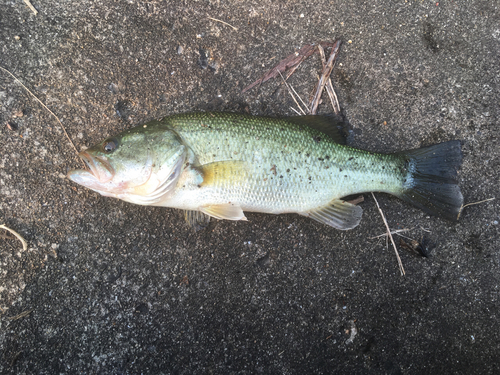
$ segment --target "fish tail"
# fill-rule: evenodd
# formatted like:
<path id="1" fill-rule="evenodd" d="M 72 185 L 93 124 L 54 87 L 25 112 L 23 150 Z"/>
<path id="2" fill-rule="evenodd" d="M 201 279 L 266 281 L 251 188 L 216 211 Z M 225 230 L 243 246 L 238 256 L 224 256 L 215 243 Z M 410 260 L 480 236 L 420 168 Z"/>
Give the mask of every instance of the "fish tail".
<path id="1" fill-rule="evenodd" d="M 457 171 L 460 167 L 462 162 L 462 154 L 460 141 L 449 141 L 431 146 L 399 153 L 405 158 L 406 162 L 407 175 L 403 182 L 403 189 L 398 197 L 431 214 L 443 217 L 454 221 L 458 220 L 458 216 L 463 204 L 463 197 L 458 184 Z"/>

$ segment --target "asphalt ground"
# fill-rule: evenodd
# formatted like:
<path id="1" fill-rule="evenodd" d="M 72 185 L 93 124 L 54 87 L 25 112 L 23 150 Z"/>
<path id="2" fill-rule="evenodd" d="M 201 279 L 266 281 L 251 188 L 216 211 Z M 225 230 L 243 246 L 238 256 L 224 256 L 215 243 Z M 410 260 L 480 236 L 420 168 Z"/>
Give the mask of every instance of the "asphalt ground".
<path id="1" fill-rule="evenodd" d="M 248 222 L 213 221 L 206 230 L 195 233 L 185 224 L 182 213 L 173 209 L 142 207 L 103 197 L 65 179 L 68 170 L 82 166 L 56 119 L 7 73 L 0 71 L 0 223 L 18 232 L 29 243 L 26 250 L 4 230 L 0 230 L 0 372 L 6 374 L 201 374 L 302 374 L 306 373 L 459 374 L 499 373 L 500 335 L 498 328 L 500 282 L 499 196 L 500 10 L 497 1 L 146 1 L 33 1 L 37 16 L 21 1 L 0 1 L 0 65 L 14 74 L 57 115 L 79 151 L 111 134 L 173 113 L 213 110 L 282 116 L 293 115 L 294 102 L 278 78 L 241 95 L 241 90 L 283 59 L 306 44 L 341 39 L 343 43 L 332 77 L 343 114 L 349 123 L 351 146 L 379 152 L 399 151 L 454 139 L 461 140 L 464 159 L 459 179 L 466 204 L 497 198 L 465 207 L 458 224 L 432 217 L 387 194 L 375 195 L 392 229 L 407 229 L 405 243 L 423 242 L 427 258 L 399 243 L 402 237 L 395 236 L 406 275 L 400 275 L 394 251 L 381 236 L 386 231 L 372 196 L 366 193 L 360 226 L 344 233 L 297 215 L 248 214 Z M 306 60 L 288 81 L 303 98 L 309 98 L 322 67 L 317 54 Z M 332 113 L 326 94 L 318 112 Z"/>

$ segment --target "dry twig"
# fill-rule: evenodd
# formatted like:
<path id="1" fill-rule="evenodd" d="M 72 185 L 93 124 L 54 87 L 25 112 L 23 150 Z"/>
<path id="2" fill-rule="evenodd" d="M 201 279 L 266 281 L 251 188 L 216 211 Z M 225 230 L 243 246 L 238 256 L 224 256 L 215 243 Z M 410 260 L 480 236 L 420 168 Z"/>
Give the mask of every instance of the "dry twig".
<path id="1" fill-rule="evenodd" d="M 337 96 L 333 87 L 333 85 L 330 77 L 329 76 L 325 86 L 333 108 L 335 114 L 339 114 L 340 112 L 340 105 L 339 105 Z M 317 45 L 321 59 L 321 60 L 323 67 L 323 69 L 325 69 L 326 63 L 326 58 L 325 56 L 323 47 L 321 45 Z"/>
<path id="2" fill-rule="evenodd" d="M 259 79 L 243 89 L 241 93 L 244 93 L 257 85 L 261 84 L 269 80 L 269 79 L 276 78 L 279 74 L 291 69 L 286 78 L 288 79 L 290 76 L 306 58 L 312 55 L 316 50 L 316 44 L 309 44 L 304 46 L 298 51 L 291 54 L 284 59 L 280 61 L 277 65 L 264 74 L 264 76 Z M 334 45 L 333 43 L 325 42 L 319 43 L 324 47 L 330 47 Z"/>
<path id="3" fill-rule="evenodd" d="M 321 76 L 316 87 L 315 94 L 311 102 L 310 111 L 311 115 L 315 115 L 318 107 L 320 98 L 331 73 L 333 69 L 334 64 L 336 57 L 337 57 L 341 42 L 339 40 L 335 42 L 333 48 L 329 58 L 324 68 Z"/>
<path id="4" fill-rule="evenodd" d="M 20 240 L 23 246 L 23 250 L 27 250 L 28 246 L 28 245 L 26 241 L 20 234 L 4 225 L 0 225 L 0 229 L 3 229 L 11 233 Z"/>
<path id="5" fill-rule="evenodd" d="M 0 66 L 0 69 L 9 74 L 18 83 L 30 94 L 56 119 L 63 131 L 66 137 L 71 145 L 75 151 L 76 155 L 78 152 L 76 148 L 65 129 L 62 123 L 59 119 L 45 104 L 26 87 L 16 76 L 6 69 Z M 81 160 L 80 161 L 84 167 L 85 170 L 87 168 L 86 167 L 85 163 Z"/>
<path id="6" fill-rule="evenodd" d="M 405 275 L 404 267 L 403 266 L 396 246 L 389 227 L 384 214 L 383 213 L 372 191 L 373 200 L 374 199 L 378 209 L 381 215 L 387 230 L 387 233 L 392 243 L 398 262 L 399 266 L 402 276 Z"/>

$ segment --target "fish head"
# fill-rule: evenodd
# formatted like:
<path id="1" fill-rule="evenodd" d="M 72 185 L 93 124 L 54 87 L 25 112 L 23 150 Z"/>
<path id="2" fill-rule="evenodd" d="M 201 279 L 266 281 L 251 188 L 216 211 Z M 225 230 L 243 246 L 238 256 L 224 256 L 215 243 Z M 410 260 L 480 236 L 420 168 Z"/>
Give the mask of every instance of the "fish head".
<path id="1" fill-rule="evenodd" d="M 185 162 L 187 151 L 178 135 L 170 129 L 144 125 L 123 132 L 115 136 L 107 138 L 79 154 L 90 170 L 72 170 L 67 174 L 70 180 L 95 191 L 104 196 L 114 197 L 137 204 L 150 205 L 157 205 L 165 200 L 172 194 Z"/>

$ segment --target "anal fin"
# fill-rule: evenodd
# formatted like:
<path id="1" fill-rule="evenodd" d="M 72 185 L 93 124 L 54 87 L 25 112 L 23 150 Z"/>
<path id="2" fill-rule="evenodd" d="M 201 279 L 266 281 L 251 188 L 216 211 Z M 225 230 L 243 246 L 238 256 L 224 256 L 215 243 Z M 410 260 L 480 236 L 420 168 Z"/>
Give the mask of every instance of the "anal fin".
<path id="1" fill-rule="evenodd" d="M 363 211 L 361 207 L 339 199 L 335 199 L 326 205 L 306 212 L 300 213 L 301 215 L 309 217 L 317 221 L 340 230 L 347 230 L 352 229 L 358 225 L 361 219 Z"/>
<path id="2" fill-rule="evenodd" d="M 201 212 L 217 219 L 236 220 L 247 220 L 240 205 L 231 203 L 227 203 L 225 204 L 219 204 L 213 205 L 203 206 L 199 208 Z"/>
<path id="3" fill-rule="evenodd" d="M 187 222 L 194 230 L 196 232 L 200 230 L 205 229 L 208 225 L 210 221 L 210 216 L 204 213 L 199 211 L 189 210 L 185 210 L 185 218 Z"/>

